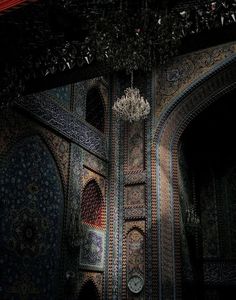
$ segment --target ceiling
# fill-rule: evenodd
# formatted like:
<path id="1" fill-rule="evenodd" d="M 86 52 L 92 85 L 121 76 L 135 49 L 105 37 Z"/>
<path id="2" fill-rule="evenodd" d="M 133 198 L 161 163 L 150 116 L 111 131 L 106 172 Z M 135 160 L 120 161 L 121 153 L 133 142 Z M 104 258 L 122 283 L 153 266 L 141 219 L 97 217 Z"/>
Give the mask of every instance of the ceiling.
<path id="1" fill-rule="evenodd" d="M 76 81 L 101 74 L 110 70 L 104 63 L 95 58 L 91 62 L 86 60 L 82 64 L 74 63 L 74 58 L 79 52 L 83 51 L 83 43 L 89 35 L 91 31 L 93 18 L 108 18 L 117 11 L 125 11 L 127 17 L 138 16 L 147 12 L 164 12 L 169 18 L 173 11 L 180 13 L 189 9 L 197 9 L 197 5 L 200 5 L 204 11 L 203 1 L 156 0 L 134 0 L 130 1 L 114 0 L 38 0 L 14 10 L 6 10 L 4 14 L 0 16 L 0 37 L 1 41 L 0 54 L 0 76 L 5 79 L 0 81 L 0 89 L 5 96 L 12 90 L 13 83 L 9 88 L 8 83 L 14 77 L 14 86 L 20 86 L 18 93 L 25 93 L 64 84 L 69 82 Z M 183 53 L 225 42 L 235 40 L 236 36 L 235 23 L 231 22 L 228 26 L 208 29 L 193 35 L 186 34 L 181 40 L 182 42 L 179 48 L 179 53 Z M 19 4 L 26 1 L 14 0 L 8 2 Z"/>

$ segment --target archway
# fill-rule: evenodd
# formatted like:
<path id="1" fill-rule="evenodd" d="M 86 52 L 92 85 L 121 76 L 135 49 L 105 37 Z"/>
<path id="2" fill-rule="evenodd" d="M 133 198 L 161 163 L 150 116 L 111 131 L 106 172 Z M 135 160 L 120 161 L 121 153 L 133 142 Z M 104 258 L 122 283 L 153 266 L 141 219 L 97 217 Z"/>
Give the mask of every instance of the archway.
<path id="1" fill-rule="evenodd" d="M 1 281 L 3 298 L 18 299 L 22 297 L 33 299 L 47 298 L 48 299 L 56 299 L 58 294 L 57 285 L 58 287 L 61 255 L 61 238 L 64 203 L 63 191 L 60 174 L 52 154 L 40 136 L 36 135 L 23 137 L 14 143 L 1 161 L 0 168 L 0 172 L 1 192 L 0 190 L 1 219 L 0 232 L 1 254 L 3 258 L 0 262 L 0 272 L 4 272 L 8 275 L 3 277 Z"/>
<path id="2" fill-rule="evenodd" d="M 82 194 L 81 213 L 82 222 L 90 226 L 95 226 L 98 228 L 103 228 L 104 224 L 103 223 L 104 214 L 104 210 L 102 194 L 101 190 L 95 179 L 91 179 L 85 186 Z"/>
<path id="3" fill-rule="evenodd" d="M 236 149 L 234 138 L 236 123 L 235 115 L 236 107 L 236 89 L 216 101 L 195 118 L 185 130 L 181 137 L 179 147 L 179 185 L 182 223 L 182 233 L 185 237 L 182 241 L 182 259 L 183 299 L 205 299 L 212 298 L 217 300 L 226 299 L 234 299 L 236 288 L 235 282 L 236 234 L 235 230 L 236 226 L 235 214 L 236 184 Z"/>
<path id="4" fill-rule="evenodd" d="M 98 291 L 95 285 L 92 280 L 88 280 L 82 287 L 80 292 L 79 295 L 78 299 L 81 300 L 87 300 L 89 299 L 98 300 L 100 299 Z"/>
<path id="5" fill-rule="evenodd" d="M 157 224 L 155 230 L 152 231 L 153 237 L 158 236 L 158 242 L 155 250 L 153 246 L 153 261 L 157 261 L 157 266 L 155 266 L 153 272 L 156 274 L 154 280 L 158 287 L 158 291 L 159 299 L 182 299 L 181 264 L 181 234 L 179 196 L 178 149 L 179 141 L 183 132 L 190 122 L 202 111 L 212 103 L 235 87 L 236 81 L 236 58 L 233 56 L 190 87 L 174 100 L 162 115 L 160 116 L 154 140 L 152 151 L 152 202 L 152 224 Z"/>
<path id="6" fill-rule="evenodd" d="M 100 131 L 104 133 L 105 127 L 105 109 L 102 97 L 97 87 L 93 87 L 88 91 L 86 101 L 86 121 L 89 123 L 94 127 Z"/>

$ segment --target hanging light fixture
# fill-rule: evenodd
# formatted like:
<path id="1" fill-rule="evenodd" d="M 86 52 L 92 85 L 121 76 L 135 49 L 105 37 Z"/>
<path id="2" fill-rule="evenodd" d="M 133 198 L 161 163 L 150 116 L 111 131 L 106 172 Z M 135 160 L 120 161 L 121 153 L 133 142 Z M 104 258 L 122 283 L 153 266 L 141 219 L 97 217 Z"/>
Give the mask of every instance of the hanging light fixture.
<path id="1" fill-rule="evenodd" d="M 113 110 L 117 117 L 129 122 L 138 121 L 142 119 L 145 119 L 150 112 L 150 106 L 149 102 L 140 95 L 140 93 L 139 89 L 135 88 L 133 88 L 133 70 L 131 73 L 131 87 L 125 89 L 124 94 L 122 97 L 117 99 L 113 106 Z"/>

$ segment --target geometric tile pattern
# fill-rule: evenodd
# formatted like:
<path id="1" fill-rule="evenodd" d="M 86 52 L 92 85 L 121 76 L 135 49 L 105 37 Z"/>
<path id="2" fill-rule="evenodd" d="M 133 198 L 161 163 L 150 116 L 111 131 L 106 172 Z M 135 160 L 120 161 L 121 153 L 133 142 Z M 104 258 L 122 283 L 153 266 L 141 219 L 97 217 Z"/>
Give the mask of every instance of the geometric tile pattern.
<path id="1" fill-rule="evenodd" d="M 14 145 L 3 160 L 0 166 L 0 204 L 1 208 L 0 225 L 0 240 L 1 248 L 0 252 L 1 286 L 3 290 L 3 299 L 51 299 L 57 299 L 55 288 L 58 282 L 60 255 L 62 222 L 63 208 L 63 193 L 59 173 L 53 158 L 46 146 L 38 136 L 31 136 L 25 138 Z"/>
<path id="2" fill-rule="evenodd" d="M 105 250 L 104 245 L 104 232 L 87 227 L 85 230 L 86 231 L 86 235 L 84 239 L 83 238 L 83 242 L 80 253 L 80 267 L 91 269 L 94 269 L 103 270 L 104 250 Z"/>
<path id="3" fill-rule="evenodd" d="M 135 229 L 134 229 L 128 233 L 127 238 L 127 275 L 129 276 L 135 273 L 138 273 L 144 275 L 145 265 L 145 260 L 144 251 L 145 247 L 144 242 L 144 236 L 139 230 Z"/>
<path id="4" fill-rule="evenodd" d="M 45 98 L 43 94 L 40 93 L 35 95 L 30 95 L 17 99 L 16 104 L 25 110 L 29 112 L 33 116 L 51 128 L 55 130 L 72 141 L 82 146 L 91 152 L 96 154 L 100 157 L 105 158 L 107 155 L 107 148 L 104 136 L 98 131 L 91 126 L 89 126 L 74 114 L 65 110 L 54 101 L 50 101 Z"/>
<path id="5" fill-rule="evenodd" d="M 126 195 L 125 196 L 125 207 L 131 207 L 129 206 L 136 207 L 145 206 L 145 186 L 144 184 L 140 184 L 138 185 L 130 185 L 125 187 L 125 191 Z"/>
<path id="6" fill-rule="evenodd" d="M 236 56 L 233 55 L 223 63 L 214 68 L 208 74 L 194 82 L 183 92 L 173 99 L 171 105 L 166 106 L 159 119 L 156 128 L 152 151 L 152 189 L 153 209 L 152 213 L 153 223 L 158 225 L 152 233 L 153 239 L 153 257 L 157 263 L 153 264 L 153 276 L 158 283 L 159 291 L 156 287 L 154 296 L 159 293 L 162 299 L 171 299 L 176 293 L 176 298 L 181 299 L 181 272 L 180 239 L 180 214 L 178 186 L 178 146 L 179 140 L 183 132 L 190 122 L 202 111 L 217 99 L 234 88 L 236 84 L 235 67 Z M 156 235 L 159 234 L 157 244 Z"/>
<path id="7" fill-rule="evenodd" d="M 103 226 L 102 225 L 102 194 L 100 189 L 98 185 L 95 180 L 90 180 L 86 185 L 83 191 L 82 197 L 81 210 L 81 216 L 82 220 L 85 224 L 92 225 L 99 227 Z"/>
<path id="8" fill-rule="evenodd" d="M 128 233 L 127 238 L 127 271 L 126 269 L 127 275 L 127 279 L 129 279 L 132 275 L 137 274 L 141 275 L 144 279 L 145 267 L 145 251 L 144 236 L 140 231 L 135 228 Z M 137 295 L 132 294 L 129 290 L 128 288 L 127 290 L 127 299 L 132 300 L 144 299 L 144 290 L 143 290 Z"/>
<path id="9" fill-rule="evenodd" d="M 126 139 L 127 149 L 126 153 L 127 159 L 127 168 L 129 171 L 140 170 L 140 171 L 144 170 L 144 162 L 145 148 L 144 150 L 145 145 L 144 140 L 145 140 L 144 127 L 144 122 L 137 122 L 134 124 L 129 124 L 126 129 L 127 135 Z"/>
<path id="10" fill-rule="evenodd" d="M 60 104 L 69 110 L 70 109 L 71 93 L 71 85 L 66 85 L 64 86 L 63 86 L 52 89 L 42 92 L 42 94 L 49 98 L 55 101 L 59 104 Z"/>

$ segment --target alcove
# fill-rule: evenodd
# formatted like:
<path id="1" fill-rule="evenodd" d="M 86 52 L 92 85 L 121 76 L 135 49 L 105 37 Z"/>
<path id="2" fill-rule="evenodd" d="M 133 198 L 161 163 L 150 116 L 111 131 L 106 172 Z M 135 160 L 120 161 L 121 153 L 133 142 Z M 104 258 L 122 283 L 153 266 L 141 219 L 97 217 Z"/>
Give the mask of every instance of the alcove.
<path id="1" fill-rule="evenodd" d="M 180 173 L 179 184 L 183 228 L 182 237 L 182 251 L 183 299 L 233 299 L 236 291 L 235 281 L 236 241 L 236 160 L 235 132 L 236 124 L 235 114 L 236 106 L 235 100 L 236 96 L 236 91 L 234 90 L 213 103 L 191 122 L 182 135 L 179 146 L 179 169 Z"/>

